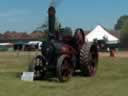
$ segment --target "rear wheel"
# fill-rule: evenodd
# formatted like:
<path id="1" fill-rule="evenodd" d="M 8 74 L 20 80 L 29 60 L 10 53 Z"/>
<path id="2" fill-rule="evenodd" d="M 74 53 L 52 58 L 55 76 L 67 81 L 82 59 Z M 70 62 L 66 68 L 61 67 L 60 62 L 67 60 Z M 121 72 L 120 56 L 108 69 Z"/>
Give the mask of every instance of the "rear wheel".
<path id="1" fill-rule="evenodd" d="M 69 80 L 72 76 L 74 69 L 74 67 L 71 60 L 70 61 L 70 57 L 69 59 L 66 55 L 63 55 L 59 57 L 57 64 L 57 74 L 59 81 L 64 82 Z"/>
<path id="2" fill-rule="evenodd" d="M 98 53 L 97 46 L 93 44 L 92 45 L 90 44 L 84 44 L 81 49 L 80 52 L 80 63 L 81 67 L 80 65 L 82 73 L 82 74 L 86 76 L 95 76 L 98 62 Z"/>

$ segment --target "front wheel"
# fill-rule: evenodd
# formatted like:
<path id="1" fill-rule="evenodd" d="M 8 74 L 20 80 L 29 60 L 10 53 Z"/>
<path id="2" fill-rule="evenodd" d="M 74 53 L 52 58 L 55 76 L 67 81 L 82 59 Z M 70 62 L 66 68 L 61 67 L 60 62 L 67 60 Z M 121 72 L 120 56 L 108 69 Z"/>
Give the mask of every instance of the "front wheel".
<path id="1" fill-rule="evenodd" d="M 45 66 L 45 61 L 43 57 L 40 55 L 36 56 L 35 59 L 34 57 L 32 62 L 29 66 L 29 70 L 30 72 L 34 72 L 34 80 L 39 80 L 43 78 L 45 74 L 45 68 L 44 64 Z"/>
<path id="2" fill-rule="evenodd" d="M 63 55 L 59 57 L 57 63 L 57 74 L 59 81 L 64 82 L 69 80 L 72 76 L 74 69 L 74 67 L 70 58 L 66 55 Z"/>

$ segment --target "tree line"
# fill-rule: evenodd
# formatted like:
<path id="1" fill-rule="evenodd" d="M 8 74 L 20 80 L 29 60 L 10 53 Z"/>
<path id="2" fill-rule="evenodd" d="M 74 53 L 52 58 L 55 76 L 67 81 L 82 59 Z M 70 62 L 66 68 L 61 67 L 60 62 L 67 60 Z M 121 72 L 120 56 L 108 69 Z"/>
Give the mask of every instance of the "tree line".
<path id="1" fill-rule="evenodd" d="M 117 20 L 117 24 L 115 26 L 115 30 L 120 32 L 121 33 L 120 36 L 121 34 L 120 39 L 121 47 L 126 48 L 128 48 L 128 43 L 127 45 L 128 37 L 128 15 L 124 15 L 122 16 Z"/>

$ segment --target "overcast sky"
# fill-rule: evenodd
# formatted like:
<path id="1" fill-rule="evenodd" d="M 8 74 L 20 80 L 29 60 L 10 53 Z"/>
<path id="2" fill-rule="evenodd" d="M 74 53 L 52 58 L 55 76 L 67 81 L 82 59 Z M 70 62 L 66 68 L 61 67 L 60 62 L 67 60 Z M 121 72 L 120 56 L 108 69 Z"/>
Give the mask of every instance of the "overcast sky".
<path id="1" fill-rule="evenodd" d="M 108 29 L 113 29 L 114 25 L 119 17 L 128 13 L 128 0 L 62 0 L 62 1 L 57 8 L 57 16 L 64 27 L 65 26 L 69 26 L 73 28 L 74 29 L 78 27 L 84 28 L 86 30 L 93 29 L 97 24 L 101 24 L 103 26 Z M 14 31 L 13 30 L 21 32 L 25 31 L 30 32 L 34 30 L 37 27 L 44 23 L 47 16 L 47 9 L 49 5 L 50 1 L 51 0 L 0 0 L 0 32 L 4 32 L 8 30 Z"/>

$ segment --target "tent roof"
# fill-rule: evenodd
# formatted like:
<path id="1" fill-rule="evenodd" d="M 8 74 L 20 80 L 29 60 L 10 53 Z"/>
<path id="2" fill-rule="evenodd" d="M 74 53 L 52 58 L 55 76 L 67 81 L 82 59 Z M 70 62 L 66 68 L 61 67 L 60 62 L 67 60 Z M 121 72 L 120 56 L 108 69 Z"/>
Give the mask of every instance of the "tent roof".
<path id="1" fill-rule="evenodd" d="M 86 38 L 88 42 L 91 42 L 95 39 L 99 40 L 103 40 L 105 38 L 109 41 L 107 42 L 111 42 L 115 43 L 119 42 L 119 39 L 108 32 L 100 25 L 97 25 L 96 28 L 86 35 Z"/>
<path id="2" fill-rule="evenodd" d="M 29 41 L 28 44 L 42 44 L 42 42 L 40 41 Z"/>
<path id="3" fill-rule="evenodd" d="M 0 43 L 0 46 L 4 46 L 13 45 L 13 43 Z"/>

